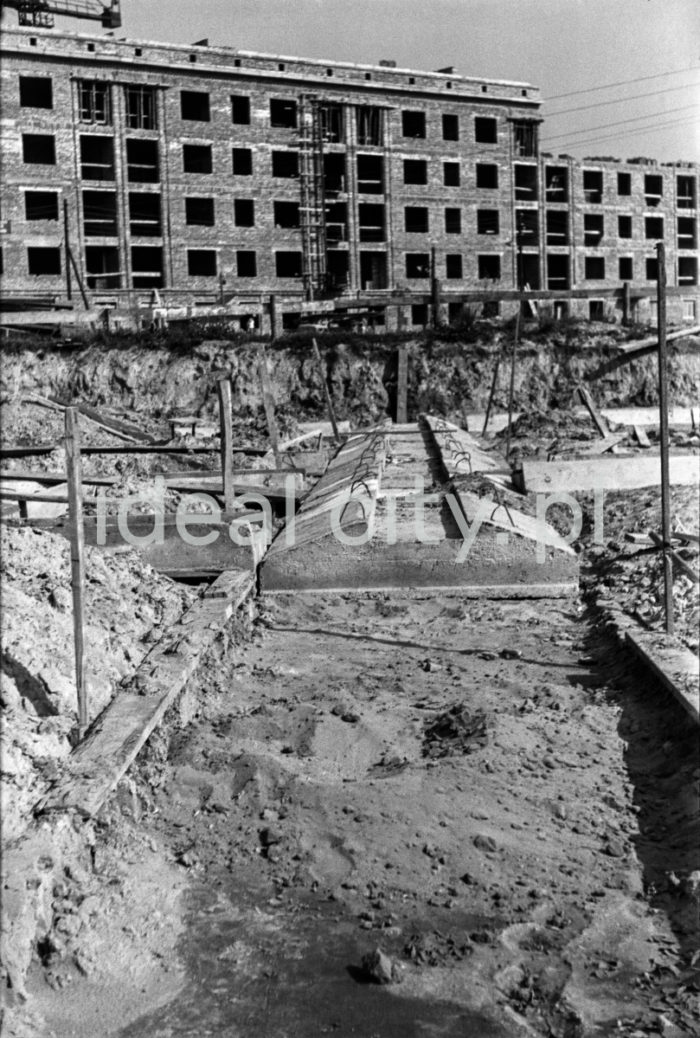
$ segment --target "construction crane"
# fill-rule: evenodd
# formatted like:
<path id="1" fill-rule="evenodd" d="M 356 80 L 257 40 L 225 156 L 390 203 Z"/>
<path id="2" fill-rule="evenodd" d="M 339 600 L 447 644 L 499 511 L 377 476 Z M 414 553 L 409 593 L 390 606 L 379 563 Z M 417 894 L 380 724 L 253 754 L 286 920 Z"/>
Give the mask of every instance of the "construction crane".
<path id="1" fill-rule="evenodd" d="M 20 25 L 50 28 L 54 26 L 54 15 L 62 15 L 76 18 L 100 21 L 104 28 L 115 29 L 121 26 L 120 0 L 0 0 L 0 10 L 11 8 L 17 10 Z"/>

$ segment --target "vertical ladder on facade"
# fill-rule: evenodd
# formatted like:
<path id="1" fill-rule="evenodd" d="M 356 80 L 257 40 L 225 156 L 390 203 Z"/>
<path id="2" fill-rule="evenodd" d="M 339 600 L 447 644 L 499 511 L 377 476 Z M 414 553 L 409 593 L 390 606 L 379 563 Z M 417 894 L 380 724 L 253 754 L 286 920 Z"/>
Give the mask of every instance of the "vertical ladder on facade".
<path id="1" fill-rule="evenodd" d="M 299 130 L 300 221 L 302 241 L 302 271 L 306 298 L 311 300 L 325 293 L 327 281 L 323 132 L 320 107 L 317 98 L 311 95 L 302 95 L 299 109 Z"/>

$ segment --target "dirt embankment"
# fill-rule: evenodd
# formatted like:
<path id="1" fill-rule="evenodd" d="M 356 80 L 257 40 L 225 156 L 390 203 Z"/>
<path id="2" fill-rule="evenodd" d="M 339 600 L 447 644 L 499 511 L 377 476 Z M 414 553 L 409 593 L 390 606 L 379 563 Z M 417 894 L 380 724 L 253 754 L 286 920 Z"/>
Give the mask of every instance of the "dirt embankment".
<path id="1" fill-rule="evenodd" d="M 21 394 L 32 393 L 116 409 L 157 422 L 177 413 L 211 417 L 217 413 L 216 381 L 223 376 L 232 378 L 234 413 L 252 432 L 265 430 L 258 370 L 261 344 L 248 341 L 186 339 L 182 336 L 126 338 L 90 345 L 8 345 L 4 352 L 0 391 L 5 402 L 12 404 Z M 616 327 L 585 325 L 547 333 L 532 329 L 519 344 L 515 383 L 515 409 L 570 407 L 573 403 L 577 383 L 592 381 L 592 391 L 598 405 L 649 406 L 657 401 L 657 368 L 652 355 L 622 365 L 614 360 L 615 345 L 630 334 Z M 489 329 L 469 342 L 435 337 L 406 340 L 409 356 L 409 417 L 426 410 L 462 422 L 469 413 L 485 409 L 497 353 L 510 345 L 509 331 Z M 331 391 L 339 417 L 363 424 L 377 420 L 392 409 L 396 379 L 396 341 L 387 338 L 343 340 L 330 336 L 320 341 L 325 354 Z M 291 337 L 266 347 L 282 429 L 293 427 L 294 421 L 319 417 L 326 412 L 322 384 L 307 338 Z M 684 339 L 671 344 L 670 402 L 683 405 L 696 403 L 700 368 L 698 340 Z M 507 405 L 511 365 L 505 356 L 499 372 L 494 402 L 497 409 Z"/>

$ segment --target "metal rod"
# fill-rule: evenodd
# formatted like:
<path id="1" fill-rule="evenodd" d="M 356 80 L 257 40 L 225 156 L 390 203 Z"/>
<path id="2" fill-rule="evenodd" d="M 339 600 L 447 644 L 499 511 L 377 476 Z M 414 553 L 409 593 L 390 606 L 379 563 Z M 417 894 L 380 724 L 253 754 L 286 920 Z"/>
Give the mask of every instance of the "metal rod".
<path id="1" fill-rule="evenodd" d="M 673 576 L 670 538 L 671 533 L 669 461 L 668 381 L 667 374 L 666 309 L 666 283 L 665 244 L 661 241 L 657 246 L 657 312 L 658 330 L 659 398 L 660 420 L 659 430 L 661 471 L 662 533 L 663 547 L 664 591 L 665 625 L 667 634 L 673 635 L 674 631 L 673 592 Z"/>
<path id="2" fill-rule="evenodd" d="M 85 658 L 84 653 L 84 597 L 85 577 L 82 471 L 77 407 L 67 407 L 65 414 L 65 445 L 68 492 L 71 557 L 71 584 L 73 600 L 73 617 L 76 683 L 78 704 L 78 739 L 82 739 L 88 723 L 88 711 Z"/>
<path id="3" fill-rule="evenodd" d="M 64 229 L 65 261 L 66 291 L 68 300 L 72 300 L 71 264 L 70 259 L 69 222 L 68 204 L 67 199 L 63 199 L 63 206 Z"/>
<path id="4" fill-rule="evenodd" d="M 327 382 L 327 374 L 326 367 L 322 359 L 315 336 L 312 340 L 313 347 L 320 373 L 334 438 L 338 443 L 339 439 L 339 433 L 333 404 Z"/>
<path id="5" fill-rule="evenodd" d="M 220 444 L 225 510 L 227 514 L 233 513 L 235 505 L 235 493 L 233 479 L 233 439 L 232 416 L 232 392 L 230 379 L 224 378 L 219 380 L 217 385 L 219 402 L 220 434 Z"/>

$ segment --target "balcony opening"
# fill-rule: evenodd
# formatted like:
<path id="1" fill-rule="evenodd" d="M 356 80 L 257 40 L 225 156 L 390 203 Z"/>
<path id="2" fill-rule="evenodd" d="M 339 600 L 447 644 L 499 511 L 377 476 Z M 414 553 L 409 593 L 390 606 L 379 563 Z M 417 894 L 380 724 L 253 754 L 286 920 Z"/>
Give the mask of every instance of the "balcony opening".
<path id="1" fill-rule="evenodd" d="M 445 228 L 445 233 L 450 234 L 460 234 L 462 229 L 461 209 L 454 207 L 447 207 L 444 212 Z"/>
<path id="2" fill-rule="evenodd" d="M 678 282 L 680 286 L 698 285 L 698 262 L 697 257 L 679 257 L 678 262 Z"/>
<path id="3" fill-rule="evenodd" d="M 84 233 L 86 237 L 116 237 L 118 232 L 117 217 L 117 199 L 115 191 L 90 191 L 86 190 L 82 192 L 83 205 Z"/>
<path id="4" fill-rule="evenodd" d="M 408 233 L 428 233 L 429 229 L 429 212 L 427 207 L 417 206 L 408 206 L 404 208 L 405 230 Z"/>
<path id="5" fill-rule="evenodd" d="M 128 138 L 126 142 L 127 176 L 129 183 L 154 183 L 159 181 L 159 166 L 158 145 L 157 141 Z"/>
<path id="6" fill-rule="evenodd" d="M 695 218 L 689 217 L 678 217 L 677 222 L 678 233 L 677 244 L 678 249 L 695 249 L 697 246 L 697 230 Z"/>
<path id="7" fill-rule="evenodd" d="M 61 274 L 61 249 L 58 247 L 29 247 L 27 251 L 28 271 L 29 275 L 36 276 L 57 276 Z"/>
<path id="8" fill-rule="evenodd" d="M 191 277 L 215 277 L 217 274 L 217 254 L 215 250 L 209 249 L 187 249 L 187 261 L 188 275 Z"/>
<path id="9" fill-rule="evenodd" d="M 661 202 L 663 194 L 663 176 L 654 174 L 647 174 L 644 178 L 644 185 L 645 203 L 648 208 L 657 207 Z"/>
<path id="10" fill-rule="evenodd" d="M 474 131 L 475 141 L 479 143 L 497 143 L 497 120 L 492 117 L 475 117 L 474 124 Z"/>
<path id="11" fill-rule="evenodd" d="M 275 262 L 276 276 L 279 278 L 301 278 L 303 274 L 303 268 L 302 253 L 299 251 L 277 251 L 275 254 Z"/>
<path id="12" fill-rule="evenodd" d="M 445 161 L 443 164 L 443 182 L 445 186 L 455 187 L 460 186 L 461 172 L 460 163 L 455 161 Z"/>
<path id="13" fill-rule="evenodd" d="M 603 214 L 584 214 L 584 246 L 589 247 L 596 247 L 600 245 L 604 235 L 604 219 Z"/>
<path id="14" fill-rule="evenodd" d="M 427 326 L 429 319 L 429 309 L 427 304 L 419 303 L 411 304 L 411 322 L 413 326 L 423 327 Z"/>
<path id="15" fill-rule="evenodd" d="M 341 193 L 346 190 L 346 170 L 345 155 L 341 153 L 330 153 L 323 156 L 324 187 L 326 195 Z"/>
<path id="16" fill-rule="evenodd" d="M 121 287 L 122 279 L 120 268 L 119 251 L 116 246 L 106 246 L 92 245 L 85 248 L 87 284 L 89 288 L 94 290 L 117 289 Z"/>
<path id="17" fill-rule="evenodd" d="M 403 179 L 404 184 L 411 185 L 427 185 L 427 161 L 423 160 L 405 159 L 403 163 L 404 174 Z"/>
<path id="18" fill-rule="evenodd" d="M 633 257 L 619 257 L 618 262 L 618 275 L 620 281 L 627 281 L 631 282 L 633 279 Z"/>
<path id="19" fill-rule="evenodd" d="M 321 135 L 324 142 L 329 143 L 341 143 L 344 138 L 344 134 L 343 105 L 332 103 L 323 103 L 319 108 L 320 116 Z"/>
<path id="20" fill-rule="evenodd" d="M 358 208 L 359 216 L 359 236 L 361 242 L 377 242 L 384 241 L 386 236 L 385 225 L 385 208 L 384 204 L 361 203 Z"/>
<path id="21" fill-rule="evenodd" d="M 477 211 L 477 234 L 484 235 L 498 235 L 500 232 L 499 219 L 499 211 L 490 209 L 481 209 Z"/>
<path id="22" fill-rule="evenodd" d="M 253 199 L 234 199 L 234 222 L 236 226 L 243 227 L 253 227 L 255 224 L 255 204 Z"/>
<path id="23" fill-rule="evenodd" d="M 20 106 L 34 108 L 53 109 L 52 81 L 50 77 L 21 76 L 19 78 L 19 92 Z"/>
<path id="24" fill-rule="evenodd" d="M 114 151 L 114 141 L 112 137 L 89 135 L 80 136 L 81 176 L 83 180 L 110 181 L 115 180 Z"/>
<path id="25" fill-rule="evenodd" d="M 359 255 L 360 261 L 360 280 L 362 289 L 368 291 L 385 289 L 388 285 L 387 270 L 387 258 L 385 252 L 360 251 Z"/>
<path id="26" fill-rule="evenodd" d="M 272 151 L 272 173 L 273 177 L 291 179 L 299 177 L 299 156 L 297 151 Z"/>
<path id="27" fill-rule="evenodd" d="M 280 128 L 288 128 L 292 129 L 297 127 L 297 106 L 296 101 L 292 100 L 271 98 L 270 101 L 270 123 L 271 127 Z"/>
<path id="28" fill-rule="evenodd" d="M 677 178 L 677 204 L 678 208 L 696 208 L 696 185 L 695 178 L 691 176 L 679 175 Z"/>
<path id="29" fill-rule="evenodd" d="M 476 163 L 476 187 L 482 189 L 497 189 L 499 184 L 498 170 L 498 166 L 493 164 Z"/>
<path id="30" fill-rule="evenodd" d="M 514 165 L 514 189 L 515 199 L 519 201 L 528 201 L 535 202 L 538 198 L 538 190 L 537 167 L 533 165 Z"/>
<path id="31" fill-rule="evenodd" d="M 80 122 L 104 125 L 110 125 L 112 121 L 111 98 L 111 88 L 108 83 L 96 81 L 79 81 L 78 86 L 78 96 L 79 116 Z"/>
<path id="32" fill-rule="evenodd" d="M 210 122 L 210 98 L 208 92 L 198 91 L 182 90 L 180 93 L 181 115 L 181 119 L 189 121 L 197 121 Z"/>
<path id="33" fill-rule="evenodd" d="M 408 110 L 401 113 L 402 119 L 402 135 L 409 138 L 422 139 L 426 137 L 426 117 L 424 112 L 420 111 L 412 111 Z"/>
<path id="34" fill-rule="evenodd" d="M 163 268 L 163 257 L 162 248 L 158 246 L 133 246 L 131 250 L 132 276 L 132 284 L 133 288 L 148 289 L 160 288 L 164 286 Z"/>
<path id="35" fill-rule="evenodd" d="M 363 193 L 382 194 L 384 190 L 384 166 L 383 157 L 372 155 L 358 155 L 357 162 L 358 192 Z"/>
<path id="36" fill-rule="evenodd" d="M 463 258 L 461 254 L 447 254 L 445 258 L 446 266 L 446 279 L 462 279 L 463 275 Z"/>
<path id="37" fill-rule="evenodd" d="M 583 186 L 585 201 L 590 204 L 601 204 L 603 193 L 603 173 L 599 170 L 583 170 Z"/>
<path id="38" fill-rule="evenodd" d="M 538 124 L 533 121 L 526 120 L 513 122 L 514 148 L 516 156 L 523 157 L 533 157 L 537 155 L 538 145 Z"/>
<path id="39" fill-rule="evenodd" d="M 345 250 L 339 250 L 329 249 L 327 252 L 327 273 L 329 289 L 334 292 L 341 292 L 347 289 L 349 281 L 349 253 Z"/>
<path id="40" fill-rule="evenodd" d="M 568 255 L 560 254 L 548 254 L 546 259 L 547 279 L 547 288 L 550 290 L 565 290 L 570 287 L 569 266 L 569 259 Z"/>
<path id="41" fill-rule="evenodd" d="M 346 240 L 347 236 L 347 204 L 344 202 L 333 202 L 326 205 L 325 215 L 326 242 L 333 243 Z M 362 205 L 360 205 L 360 224 L 361 218 Z M 362 231 L 360 226 L 360 240 L 363 240 L 361 235 Z"/>
<path id="42" fill-rule="evenodd" d="M 56 221 L 59 219 L 58 192 L 34 191 L 27 191 L 25 194 L 25 218 L 29 221 L 41 220 Z"/>
<path id="43" fill-rule="evenodd" d="M 257 277 L 257 255 L 255 251 L 251 250 L 237 250 L 236 255 L 236 269 L 238 277 L 250 278 Z"/>
<path id="44" fill-rule="evenodd" d="M 536 290 L 540 288 L 540 266 L 539 255 L 530 253 L 526 253 L 522 255 L 520 263 L 522 284 L 523 288 L 527 289 Z"/>
<path id="45" fill-rule="evenodd" d="M 35 134 L 22 134 L 23 152 L 23 161 L 27 164 L 34 164 L 55 165 L 56 161 L 55 140 L 53 135 Z"/>
<path id="46" fill-rule="evenodd" d="M 538 246 L 539 240 L 538 211 L 529 209 L 516 209 L 515 213 L 516 223 L 516 235 L 519 246 L 526 249 Z"/>
<path id="47" fill-rule="evenodd" d="M 233 175 L 242 176 L 248 176 L 252 175 L 252 153 L 251 149 L 245 148 L 239 148 L 237 147 L 232 149 L 232 169 Z"/>
<path id="48" fill-rule="evenodd" d="M 207 175 L 213 172 L 212 145 L 188 144 L 184 144 L 182 149 L 183 159 L 183 172 L 187 173 Z"/>
<path id="49" fill-rule="evenodd" d="M 129 201 L 130 232 L 132 236 L 151 237 L 158 237 L 162 234 L 161 215 L 161 198 L 160 194 L 140 192 L 129 192 Z"/>
<path id="50" fill-rule="evenodd" d="M 231 103 L 232 123 L 239 125 L 250 125 L 250 100 L 249 96 L 241 95 L 231 95 Z"/>
<path id="51" fill-rule="evenodd" d="M 646 281 L 658 281 L 658 259 L 655 255 L 654 257 L 647 257 L 645 260 L 645 265 Z"/>
<path id="52" fill-rule="evenodd" d="M 545 166 L 545 196 L 547 202 L 564 203 L 568 202 L 568 171 L 567 167 Z"/>
<path id="53" fill-rule="evenodd" d="M 288 201 L 275 201 L 273 204 L 274 218 L 275 227 L 286 229 L 296 229 L 300 227 L 300 211 L 298 202 Z"/>
<path id="54" fill-rule="evenodd" d="M 407 253 L 405 257 L 405 263 L 406 277 L 409 279 L 426 279 L 430 277 L 430 257 L 429 253 Z"/>
<path id="55" fill-rule="evenodd" d="M 185 197 L 185 212 L 186 224 L 189 226 L 204 226 L 213 227 L 215 224 L 215 206 L 214 199 L 210 197 Z"/>
<path id="56" fill-rule="evenodd" d="M 589 300 L 588 308 L 589 310 L 589 320 L 594 321 L 601 321 L 605 318 L 604 300 L 600 299 Z"/>
<path id="57" fill-rule="evenodd" d="M 569 244 L 568 221 L 568 213 L 564 210 L 548 210 L 546 213 L 546 244 L 554 246 L 565 246 Z"/>
<path id="58" fill-rule="evenodd" d="M 442 115 L 442 136 L 444 140 L 459 141 L 459 116 L 446 113 Z"/>
<path id="59" fill-rule="evenodd" d="M 501 259 L 500 255 L 490 254 L 486 254 L 477 256 L 478 280 L 500 280 L 501 276 Z"/>
<path id="60" fill-rule="evenodd" d="M 154 130 L 158 127 L 156 101 L 156 89 L 149 86 L 125 86 L 126 125 L 131 129 Z"/>
<path id="61" fill-rule="evenodd" d="M 380 108 L 373 106 L 357 106 L 356 111 L 357 144 L 362 147 L 369 146 L 381 146 L 383 142 L 383 113 Z"/>

